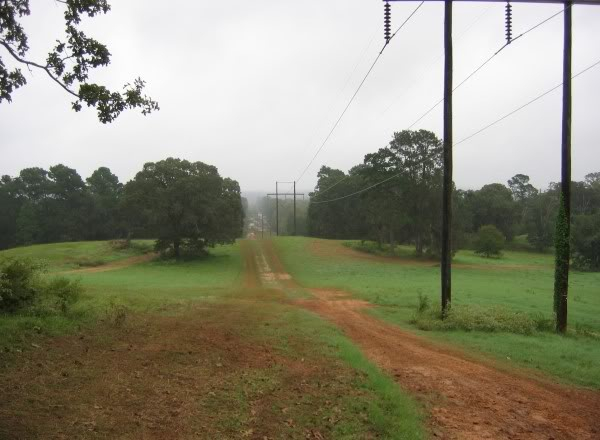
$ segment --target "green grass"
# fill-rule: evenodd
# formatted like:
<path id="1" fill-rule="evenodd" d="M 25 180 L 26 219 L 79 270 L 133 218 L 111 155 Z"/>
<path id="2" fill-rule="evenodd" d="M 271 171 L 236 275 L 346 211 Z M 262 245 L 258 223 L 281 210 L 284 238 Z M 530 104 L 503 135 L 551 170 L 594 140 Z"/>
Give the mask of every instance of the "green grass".
<path id="1" fill-rule="evenodd" d="M 238 244 L 221 246 L 211 250 L 209 255 L 199 259 L 179 262 L 159 259 L 146 263 L 108 272 L 74 274 L 66 274 L 68 278 L 80 279 L 86 291 L 86 300 L 80 304 L 81 309 L 101 306 L 111 300 L 116 300 L 133 308 L 142 309 L 155 309 L 167 303 L 212 298 L 226 294 L 236 285 L 240 278 L 242 269 L 242 263 Z"/>
<path id="2" fill-rule="evenodd" d="M 216 247 L 206 258 L 179 263 L 172 261 L 157 260 L 120 269 L 97 273 L 70 273 L 61 276 L 80 280 L 85 291 L 81 300 L 65 315 L 35 317 L 37 316 L 11 315 L 0 316 L 0 348 L 11 349 L 27 346 L 29 340 L 39 334 L 52 336 L 70 332 L 103 316 L 117 306 L 124 306 L 135 311 L 148 311 L 169 310 L 169 305 L 200 299 L 209 300 L 217 295 L 225 295 L 237 284 L 242 268 L 238 245 Z M 111 249 L 107 242 L 82 242 L 32 246 L 3 251 L 2 255 L 13 257 L 19 256 L 47 260 L 50 266 L 48 277 L 56 276 L 56 272 L 67 269 L 72 265 L 73 259 L 91 255 L 104 257 L 107 261 L 113 261 L 142 253 L 149 242 L 138 242 L 133 248 L 126 251 L 116 251 Z"/>
<path id="3" fill-rule="evenodd" d="M 194 261 L 178 262 L 158 260 L 116 270 L 97 273 L 71 273 L 63 276 L 80 280 L 86 291 L 81 301 L 65 316 L 32 317 L 28 316 L 0 316 L 0 349 L 15 351 L 26 350 L 39 339 L 74 332 L 103 320 L 118 320 L 119 312 L 126 321 L 129 314 L 163 313 L 181 315 L 192 301 L 206 301 L 209 306 L 232 305 L 240 310 L 231 317 L 235 323 L 222 322 L 224 331 L 239 331 L 249 342 L 255 337 L 285 356 L 308 365 L 339 365 L 344 375 L 320 384 L 321 376 L 314 378 L 313 395 L 300 395 L 299 400 L 287 403 L 294 413 L 295 427 L 288 430 L 295 437 L 306 436 L 305 428 L 312 426 L 328 429 L 327 438 L 345 439 L 368 438 L 374 433 L 376 438 L 414 440 L 425 439 L 422 417 L 418 405 L 397 386 L 392 378 L 382 372 L 373 364 L 334 326 L 308 311 L 282 303 L 282 292 L 272 289 L 240 289 L 243 266 L 239 244 L 214 248 L 208 257 Z M 227 391 L 217 395 L 217 401 L 238 409 L 239 419 L 223 420 L 225 431 L 239 432 L 249 419 L 249 399 L 282 392 L 282 381 L 288 374 L 282 366 L 273 365 L 270 369 L 244 372 L 239 382 L 232 381 Z M 68 267 L 72 258 L 102 254 L 109 261 L 122 257 L 118 251 L 107 252 L 104 243 L 56 244 L 8 251 L 14 256 L 42 257 L 50 261 L 54 272 Z M 290 296 L 302 295 L 294 290 L 286 293 Z"/>
<path id="4" fill-rule="evenodd" d="M 471 350 L 487 354 L 508 363 L 535 368 L 569 382 L 600 389 L 600 342 L 598 338 L 581 336 L 581 332 L 571 332 L 569 336 L 564 337 L 549 333 L 535 333 L 528 336 L 503 332 L 461 331 L 437 331 L 421 332 L 410 323 L 415 314 L 419 294 L 427 296 L 434 302 L 439 298 L 439 268 L 434 265 L 418 265 L 402 264 L 401 260 L 377 261 L 365 259 L 313 255 L 309 247 L 311 239 L 287 237 L 274 240 L 286 268 L 305 287 L 328 287 L 342 289 L 379 306 L 373 310 L 376 315 L 393 323 L 437 339 L 458 344 Z M 487 259 L 476 256 L 471 250 L 457 253 L 453 273 L 453 303 L 459 305 L 474 305 L 484 307 L 502 306 L 510 310 L 551 318 L 553 303 L 553 272 L 551 255 L 508 251 L 499 259 Z M 600 334 L 600 274 L 571 272 L 570 284 L 569 320 L 571 329 L 578 328 Z M 342 246 L 341 242 L 335 242 L 332 246 Z"/>
<path id="5" fill-rule="evenodd" d="M 112 249 L 108 242 L 104 241 L 74 242 L 43 244 L 21 247 L 0 251 L 0 258 L 4 257 L 8 258 L 13 257 L 30 258 L 42 260 L 48 265 L 48 271 L 53 272 L 70 270 L 85 267 L 96 266 L 126 258 L 139 255 L 152 250 L 153 241 L 149 240 L 133 240 L 130 249 L 118 250 Z"/>
<path id="6" fill-rule="evenodd" d="M 369 361 L 357 347 L 345 337 L 339 329 L 312 313 L 299 308 L 275 306 L 276 313 L 272 314 L 267 325 L 259 330 L 271 339 L 275 335 L 280 344 L 279 349 L 290 355 L 303 356 L 307 355 L 306 350 L 310 352 L 309 356 L 316 358 L 326 357 L 340 359 L 360 374 L 355 378 L 353 386 L 363 391 L 343 399 L 343 404 L 353 414 L 365 413 L 371 428 L 375 430 L 378 438 L 393 440 L 414 440 L 426 438 L 423 428 L 423 417 L 416 402 L 401 390 L 390 376 L 385 374 Z M 367 438 L 364 432 L 364 421 L 346 417 L 334 429 L 332 438 L 341 439 Z M 311 341 L 310 349 L 306 349 L 306 341 Z"/>

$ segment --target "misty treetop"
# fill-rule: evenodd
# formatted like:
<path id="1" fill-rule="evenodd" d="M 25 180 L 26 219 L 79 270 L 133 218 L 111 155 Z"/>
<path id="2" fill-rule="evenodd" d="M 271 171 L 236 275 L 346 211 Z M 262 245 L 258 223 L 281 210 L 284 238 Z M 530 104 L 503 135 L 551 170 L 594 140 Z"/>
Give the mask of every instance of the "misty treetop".
<path id="1" fill-rule="evenodd" d="M 416 255 L 438 256 L 440 243 L 442 158 L 440 140 L 431 132 L 420 130 L 395 133 L 388 147 L 367 155 L 362 163 L 351 168 L 348 173 L 323 166 L 317 174 L 318 182 L 311 196 L 308 212 L 308 230 L 310 235 L 325 238 L 373 240 L 381 246 L 388 243 L 393 250 L 397 242 L 414 245 Z M 453 249 L 474 248 L 479 229 L 492 224 L 509 243 L 517 236 L 525 235 L 531 247 L 544 252 L 553 246 L 560 190 L 559 185 L 552 182 L 546 190 L 534 188 L 527 175 L 519 173 L 504 183 L 490 183 L 477 190 L 453 190 Z M 589 173 L 582 182 L 572 182 L 572 214 L 573 218 L 572 255 L 576 269 L 600 270 L 600 173 Z M 345 197 L 377 184 L 373 188 L 350 197 Z"/>
<path id="2" fill-rule="evenodd" d="M 46 170 L 36 167 L 23 169 L 17 177 L 3 176 L 0 181 L 0 248 L 37 243 L 124 238 L 131 236 L 159 239 L 158 247 L 161 251 L 171 249 L 177 254 L 180 244 L 199 252 L 207 246 L 233 241 L 242 235 L 243 215 L 239 184 L 233 180 L 221 177 L 215 167 L 202 163 L 170 158 L 156 163 L 147 163 L 134 179 L 125 185 L 106 167 L 99 167 L 84 181 L 76 170 L 61 164 L 53 166 Z"/>

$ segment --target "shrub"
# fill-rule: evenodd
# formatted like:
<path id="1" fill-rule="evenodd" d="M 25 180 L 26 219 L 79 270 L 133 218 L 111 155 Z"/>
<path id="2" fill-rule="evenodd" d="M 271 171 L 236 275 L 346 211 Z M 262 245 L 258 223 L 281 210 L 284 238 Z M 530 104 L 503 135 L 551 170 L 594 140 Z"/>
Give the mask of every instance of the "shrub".
<path id="1" fill-rule="evenodd" d="M 504 247 L 505 241 L 504 235 L 493 225 L 485 225 L 480 228 L 475 239 L 475 252 L 486 257 L 501 255 L 501 252 Z"/>
<path id="2" fill-rule="evenodd" d="M 0 312 L 12 313 L 24 311 L 38 315 L 61 313 L 66 313 L 71 305 L 78 300 L 82 292 L 82 288 L 79 282 L 62 277 L 58 277 L 48 281 L 39 276 L 45 267 L 42 263 L 27 259 L 12 258 L 0 261 Z"/>
<path id="3" fill-rule="evenodd" d="M 419 291 L 418 297 L 418 301 L 417 312 L 422 314 L 428 310 L 429 310 L 430 306 L 430 300 L 428 296 L 424 295 L 420 292 Z"/>
<path id="4" fill-rule="evenodd" d="M 131 246 L 131 241 L 128 237 L 128 239 L 121 239 L 113 240 L 109 241 L 109 246 L 114 250 L 122 250 L 129 249 Z"/>
<path id="5" fill-rule="evenodd" d="M 30 305 L 33 301 L 37 293 L 38 275 L 45 268 L 41 263 L 28 259 L 9 258 L 0 260 L 0 311 L 5 312 L 13 312 Z"/>
<path id="6" fill-rule="evenodd" d="M 79 281 L 73 281 L 63 277 L 59 277 L 53 279 L 46 284 L 43 288 L 40 296 L 45 302 L 49 311 L 54 311 L 64 313 L 66 313 L 71 306 L 79 300 L 83 290 Z"/>
<path id="7" fill-rule="evenodd" d="M 439 305 L 420 307 L 423 303 L 419 302 L 419 308 L 410 322 L 422 330 L 430 331 L 434 330 L 441 331 L 459 330 L 466 331 L 503 332 L 528 335 L 538 331 L 554 331 L 554 321 L 541 315 L 531 316 L 525 313 L 515 311 L 499 306 L 489 308 L 471 305 L 453 305 L 445 319 L 442 319 Z"/>

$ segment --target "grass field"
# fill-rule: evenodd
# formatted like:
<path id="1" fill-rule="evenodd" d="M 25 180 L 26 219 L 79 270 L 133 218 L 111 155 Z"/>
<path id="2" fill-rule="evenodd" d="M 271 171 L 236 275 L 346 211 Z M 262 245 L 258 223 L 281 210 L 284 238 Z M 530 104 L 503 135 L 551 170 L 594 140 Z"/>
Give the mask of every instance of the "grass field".
<path id="1" fill-rule="evenodd" d="M 414 261 L 408 248 L 398 250 L 404 258 L 359 258 L 341 242 L 287 237 L 275 241 L 286 268 L 294 278 L 307 287 L 330 287 L 347 291 L 378 306 L 372 313 L 395 324 L 418 331 L 410 322 L 415 314 L 419 294 L 427 296 L 435 303 L 439 293 L 439 268 L 435 263 Z M 453 305 L 472 304 L 484 307 L 502 306 L 508 309 L 551 318 L 553 278 L 552 255 L 507 251 L 501 259 L 484 259 L 470 251 L 458 252 L 453 271 Z M 431 331 L 421 333 L 433 338 L 458 344 L 473 352 L 494 356 L 506 365 L 531 367 L 569 382 L 598 389 L 600 385 L 600 338 L 573 331 L 566 338 L 547 332 L 537 332 L 531 335 L 474 331 Z M 600 274 L 571 272 L 569 310 L 570 328 L 600 334 Z"/>
<path id="2" fill-rule="evenodd" d="M 48 438 L 48 433 L 67 438 L 194 438 L 202 432 L 201 438 L 347 438 L 424 439 L 423 419 L 416 403 L 399 389 L 395 382 L 372 364 L 341 332 L 312 313 L 283 302 L 281 293 L 271 289 L 242 287 L 244 264 L 237 245 L 216 247 L 208 258 L 180 263 L 158 260 L 105 272 L 70 272 L 63 276 L 80 280 L 86 292 L 80 302 L 64 316 L 0 316 L 0 363 L 4 369 L 0 384 L 8 393 L 0 404 L 0 438 Z M 42 257 L 50 262 L 51 274 L 73 268 L 75 259 L 99 257 L 111 262 L 136 253 L 110 252 L 104 243 L 72 243 L 15 249 L 0 255 Z"/>
<path id="3" fill-rule="evenodd" d="M 48 272 L 57 272 L 78 269 L 82 267 L 98 266 L 112 262 L 143 254 L 152 250 L 154 243 L 150 240 L 133 240 L 130 248 L 121 250 L 114 250 L 106 241 L 72 242 L 35 245 L 0 251 L 0 257 L 11 257 L 32 258 L 43 261 L 47 264 Z"/>

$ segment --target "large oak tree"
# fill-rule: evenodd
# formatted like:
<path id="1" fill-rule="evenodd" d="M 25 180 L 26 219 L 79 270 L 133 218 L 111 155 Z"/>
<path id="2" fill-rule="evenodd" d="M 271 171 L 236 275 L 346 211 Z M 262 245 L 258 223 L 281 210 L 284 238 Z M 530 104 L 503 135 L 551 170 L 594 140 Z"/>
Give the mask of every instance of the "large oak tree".
<path id="1" fill-rule="evenodd" d="M 239 183 L 230 179 L 224 179 L 220 176 L 216 167 L 200 162 L 190 162 L 186 160 L 170 158 L 154 163 L 146 163 L 141 171 L 124 187 L 125 205 L 130 213 L 130 219 L 138 222 L 138 226 L 148 235 L 158 236 L 157 250 L 164 251 L 172 250 L 175 257 L 180 257 L 182 248 L 188 251 L 198 252 L 218 244 L 229 243 L 241 236 L 243 228 L 243 211 Z"/>

